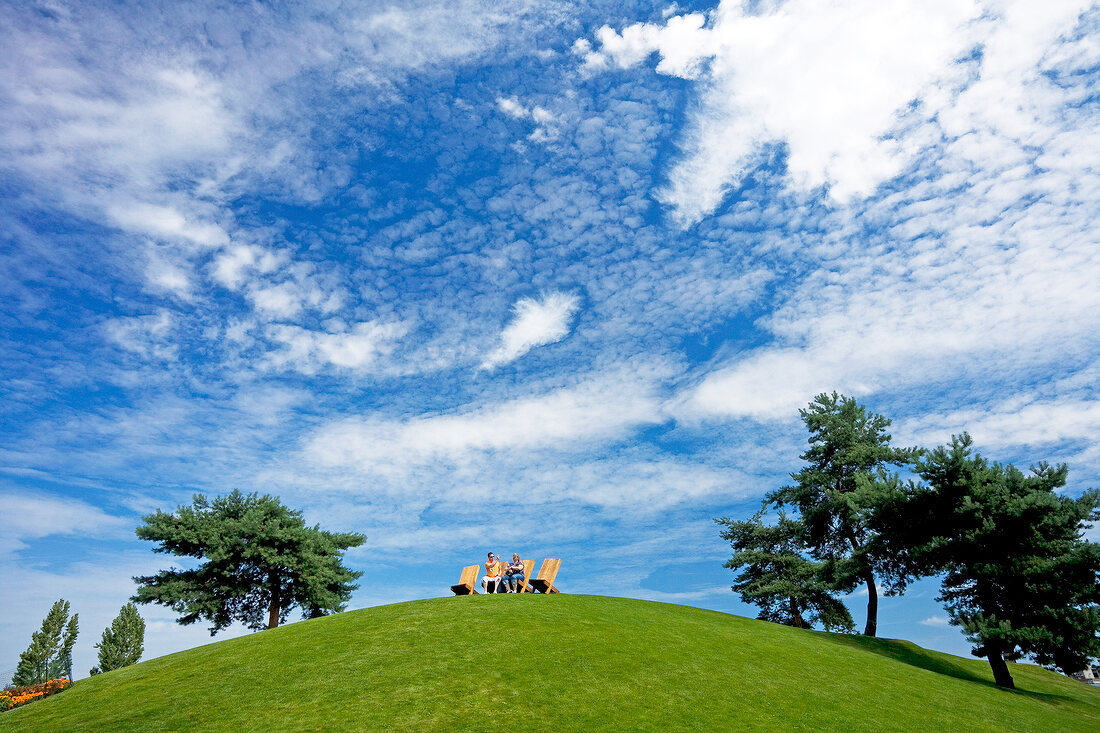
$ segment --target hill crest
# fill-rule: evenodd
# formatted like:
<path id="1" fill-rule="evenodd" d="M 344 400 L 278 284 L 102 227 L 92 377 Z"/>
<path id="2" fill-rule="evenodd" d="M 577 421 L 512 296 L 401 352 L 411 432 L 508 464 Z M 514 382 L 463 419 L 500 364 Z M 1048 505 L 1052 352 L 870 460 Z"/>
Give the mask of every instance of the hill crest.
<path id="1" fill-rule="evenodd" d="M 123 730 L 716 730 L 837 729 L 854 730 L 1095 730 L 1100 728 L 1100 691 L 1031 665 L 1014 665 L 1019 690 L 998 690 L 985 663 L 929 651 L 907 642 L 804 631 L 693 607 L 600 596 L 489 595 L 433 599 L 375 607 L 297 623 L 180 652 L 81 681 L 61 695 L 0 715 L 0 730 L 38 731 L 68 729 Z"/>

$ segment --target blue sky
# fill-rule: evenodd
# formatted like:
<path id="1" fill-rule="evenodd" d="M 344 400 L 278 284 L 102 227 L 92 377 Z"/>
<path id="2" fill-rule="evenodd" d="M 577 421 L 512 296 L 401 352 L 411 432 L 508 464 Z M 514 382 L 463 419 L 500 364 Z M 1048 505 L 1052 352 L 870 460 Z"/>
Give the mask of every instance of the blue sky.
<path id="1" fill-rule="evenodd" d="M 133 591 L 132 578 L 170 563 L 132 535 L 143 514 L 231 488 L 275 494 L 325 528 L 368 534 L 346 563 L 365 573 L 351 607 L 443 595 L 462 567 L 492 552 L 561 557 L 564 590 L 654 599 L 754 615 L 737 601 L 713 516 L 746 516 L 798 466 L 806 435 L 796 413 L 819 391 L 839 389 L 892 418 L 898 444 L 932 446 L 968 429 L 985 455 L 1006 462 L 1069 461 L 1071 495 L 1098 481 L 1100 272 L 1100 11 L 1089 2 L 800 0 L 665 5 L 547 2 L 212 4 L 29 2 L 0 7 L 0 14 L 0 268 L 0 499 L 3 503 L 0 672 L 11 669 L 53 600 L 65 596 L 82 618 L 74 666 L 79 677 L 94 663 L 98 635 Z M 935 602 L 934 581 L 883 602 L 879 633 L 962 654 L 968 647 Z M 210 641 L 202 626 L 178 627 L 165 609 L 145 606 L 147 657 Z M 852 596 L 854 617 L 862 625 L 863 598 Z"/>

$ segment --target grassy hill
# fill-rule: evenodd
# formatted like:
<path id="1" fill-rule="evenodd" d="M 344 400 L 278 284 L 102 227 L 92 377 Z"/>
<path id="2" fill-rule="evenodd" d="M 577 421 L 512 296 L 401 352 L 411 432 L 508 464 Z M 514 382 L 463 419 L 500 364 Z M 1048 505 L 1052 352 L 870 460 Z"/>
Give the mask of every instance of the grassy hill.
<path id="1" fill-rule="evenodd" d="M 367 609 L 299 623 L 174 654 L 81 681 L 64 693 L 0 715 L 0 731 L 121 730 L 129 731 L 548 730 L 820 730 L 1041 731 L 1100 730 L 1100 691 L 1030 665 L 1010 665 L 1019 689 L 1013 692 L 995 688 L 987 663 L 924 650 L 910 643 L 803 631 L 694 608 L 609 597 L 500 595 L 435 599 Z"/>

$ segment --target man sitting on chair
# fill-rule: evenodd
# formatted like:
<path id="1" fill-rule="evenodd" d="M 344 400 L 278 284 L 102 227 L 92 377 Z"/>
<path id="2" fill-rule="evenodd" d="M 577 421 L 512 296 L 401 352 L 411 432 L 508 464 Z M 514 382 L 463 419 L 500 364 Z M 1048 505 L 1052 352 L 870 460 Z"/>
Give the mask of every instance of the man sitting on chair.
<path id="1" fill-rule="evenodd" d="M 502 563 L 498 561 L 493 553 L 489 551 L 487 560 L 485 563 L 486 574 L 482 580 L 483 590 L 487 593 L 496 593 L 502 576 Z"/>

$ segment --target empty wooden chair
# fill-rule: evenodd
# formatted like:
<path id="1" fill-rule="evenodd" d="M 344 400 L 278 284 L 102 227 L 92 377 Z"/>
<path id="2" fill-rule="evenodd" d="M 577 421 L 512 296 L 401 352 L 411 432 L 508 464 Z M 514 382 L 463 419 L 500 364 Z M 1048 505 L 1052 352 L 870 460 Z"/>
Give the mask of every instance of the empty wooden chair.
<path id="1" fill-rule="evenodd" d="M 530 587 L 534 590 L 544 593 L 561 593 L 554 585 L 561 562 L 561 559 L 546 558 L 542 563 L 537 577 L 530 581 Z"/>
<path id="2" fill-rule="evenodd" d="M 475 588 L 478 573 L 480 565 L 465 566 L 461 573 L 459 583 L 450 587 L 455 595 L 459 595 L 478 594 Z"/>

